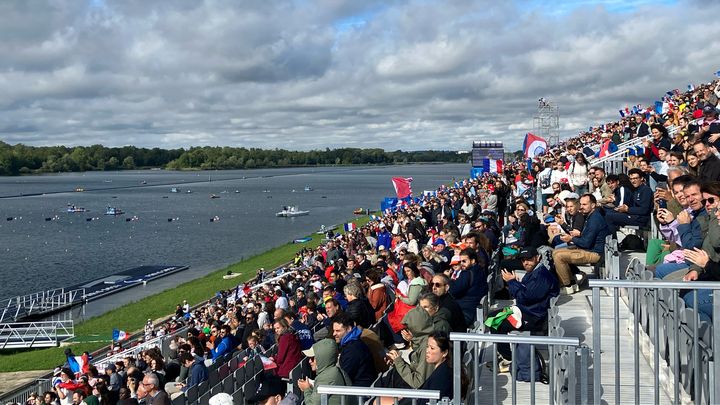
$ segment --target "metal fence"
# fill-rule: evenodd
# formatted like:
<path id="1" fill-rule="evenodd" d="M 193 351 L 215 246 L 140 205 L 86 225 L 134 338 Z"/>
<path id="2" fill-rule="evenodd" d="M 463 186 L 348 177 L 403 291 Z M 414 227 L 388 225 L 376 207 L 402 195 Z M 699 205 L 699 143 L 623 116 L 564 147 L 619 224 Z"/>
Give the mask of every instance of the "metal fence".
<path id="1" fill-rule="evenodd" d="M 593 317 L 592 322 L 595 355 L 594 366 L 593 403 L 600 403 L 603 399 L 603 377 L 610 376 L 615 390 L 615 403 L 621 403 L 620 389 L 621 379 L 634 381 L 634 403 L 660 403 L 663 397 L 660 390 L 664 388 L 667 395 L 674 404 L 692 402 L 696 404 L 716 404 L 720 399 L 720 385 L 715 380 L 720 374 L 720 363 L 716 361 L 720 353 L 720 348 L 714 343 L 720 341 L 720 329 L 700 320 L 698 312 L 685 306 L 682 296 L 686 290 L 695 309 L 698 303 L 698 290 L 712 290 L 714 318 L 720 314 L 720 283 L 710 282 L 670 282 L 651 279 L 653 274 L 644 270 L 644 265 L 636 261 L 629 270 L 628 277 L 636 280 L 591 280 Z M 620 299 L 626 299 L 631 315 L 627 325 L 632 335 L 633 375 L 621 375 L 621 344 L 628 345 L 620 339 Z M 602 342 L 601 330 L 611 326 L 602 323 L 601 297 L 604 288 L 612 298 L 614 332 L 612 346 L 613 350 L 600 350 Z M 641 398 L 640 359 L 642 347 L 653 372 L 653 387 L 650 398 Z M 603 374 L 601 359 L 602 355 L 614 355 L 615 369 Z M 629 402 L 629 398 L 622 398 L 622 402 Z"/>
<path id="2" fill-rule="evenodd" d="M 61 341 L 74 337 L 74 324 L 72 320 L 65 320 L 63 321 L 47 321 L 6 323 L 0 324 L 0 349 L 30 348 L 45 347 L 53 347 L 58 346 Z"/>
<path id="3" fill-rule="evenodd" d="M 380 404 L 380 398 L 386 397 L 394 399 L 394 404 L 398 404 L 399 398 L 408 399 L 412 399 L 413 405 L 416 405 L 418 399 L 426 399 L 430 405 L 443 404 L 447 404 L 447 401 L 440 401 L 440 391 L 432 390 L 399 389 L 391 388 L 382 388 L 343 386 L 321 386 L 317 386 L 317 391 L 320 395 L 320 401 L 321 405 L 328 405 L 330 396 L 337 396 L 341 397 L 341 403 L 345 405 L 347 397 L 353 397 L 357 399 L 357 404 L 364 404 L 367 398 L 373 398 L 368 404 Z"/>
<path id="4" fill-rule="evenodd" d="M 480 404 L 481 396 L 492 395 L 492 403 L 500 403 L 499 396 L 497 353 L 497 344 L 509 344 L 514 355 L 519 344 L 529 345 L 530 354 L 530 370 L 536 370 L 536 351 L 548 349 L 547 364 L 548 388 L 546 400 L 550 403 L 576 403 L 576 360 L 579 354 L 581 371 L 588 369 L 589 353 L 586 347 L 581 347 L 578 338 L 541 336 L 464 333 L 450 333 L 450 339 L 453 343 L 453 404 Z M 513 360 L 510 371 L 512 405 L 523 403 L 535 404 L 537 400 L 535 373 L 530 373 L 529 396 L 518 395 L 517 370 L 517 362 Z M 483 371 L 482 361 L 486 350 L 490 350 L 490 362 L 492 363 L 489 386 L 483 386 L 481 379 Z M 462 369 L 466 364 L 470 382 L 467 392 L 462 392 L 461 377 Z M 580 403 L 587 403 L 587 379 L 580 378 Z M 461 357 L 462 345 L 467 345 L 470 356 L 465 362 Z M 491 386 L 492 394 L 484 392 Z M 483 397 L 483 402 L 487 402 L 487 397 Z M 483 382 L 487 382 L 487 378 L 483 378 Z"/>

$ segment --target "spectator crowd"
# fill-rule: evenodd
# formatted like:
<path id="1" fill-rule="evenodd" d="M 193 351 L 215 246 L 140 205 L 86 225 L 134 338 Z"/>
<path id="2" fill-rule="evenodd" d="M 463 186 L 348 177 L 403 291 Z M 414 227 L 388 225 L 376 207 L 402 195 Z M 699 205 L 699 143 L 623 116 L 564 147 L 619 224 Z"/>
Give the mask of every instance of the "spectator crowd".
<path id="1" fill-rule="evenodd" d="M 442 398 L 454 396 L 450 332 L 465 332 L 486 326 L 491 333 L 506 333 L 517 330 L 543 334 L 547 327 L 547 312 L 552 298 L 582 290 L 594 267 L 603 265 L 606 237 L 625 239 L 628 245 L 635 239 L 623 233 L 628 226 L 649 230 L 654 220 L 660 236 L 639 242 L 647 249 L 647 261 L 658 278 L 687 281 L 720 279 L 720 164 L 720 124 L 717 107 L 720 88 L 717 81 L 683 92 L 667 92 L 661 109 L 621 111 L 621 120 L 597 126 L 555 146 L 533 159 L 505 163 L 503 173 L 488 173 L 439 188 L 432 194 L 411 200 L 356 229 L 339 235 L 329 231 L 321 247 L 299 250 L 289 266 L 269 273 L 259 271 L 255 280 L 222 293 L 209 303 L 195 308 L 180 302 L 170 323 L 155 327 L 150 320 L 145 330 L 146 338 L 173 333 L 168 356 L 155 347 L 97 370 L 89 359 L 80 370 L 73 370 L 71 362 L 58 369 L 54 389 L 37 396 L 36 404 L 170 404 L 173 398 L 208 379 L 208 367 L 235 352 L 244 362 L 261 355 L 265 370 L 259 390 L 245 398 L 251 403 L 300 403 L 300 398 L 287 387 L 296 386 L 306 404 L 319 405 L 318 385 L 368 386 L 440 390 Z M 513 301 L 490 312 L 485 319 L 476 319 L 478 305 L 489 292 Z M 697 309 L 704 320 L 712 320 L 712 297 L 709 291 L 700 291 Z M 513 359 L 509 347 L 498 347 L 500 371 L 507 371 Z M 289 380 L 292 371 L 307 357 L 312 371 L 298 380 Z M 622 165 L 607 165 L 617 153 Z M 625 150 L 622 143 L 635 140 L 637 145 Z M 493 271 L 499 282 L 487 283 Z M 228 398 L 220 396 L 211 400 L 219 404 Z M 330 396 L 330 404 L 340 404 L 339 398 Z"/>

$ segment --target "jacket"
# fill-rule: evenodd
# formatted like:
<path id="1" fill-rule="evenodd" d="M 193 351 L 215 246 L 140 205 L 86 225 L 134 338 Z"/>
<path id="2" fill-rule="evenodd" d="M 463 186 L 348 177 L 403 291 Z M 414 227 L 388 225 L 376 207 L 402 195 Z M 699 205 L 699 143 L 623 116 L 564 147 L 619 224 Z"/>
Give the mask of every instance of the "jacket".
<path id="1" fill-rule="evenodd" d="M 407 293 L 407 297 L 405 297 L 398 295 L 398 299 L 405 303 L 409 305 L 417 305 L 419 298 L 420 294 L 424 288 L 427 284 L 427 281 L 421 277 L 417 277 L 410 281 L 409 286 Z"/>
<path id="2" fill-rule="evenodd" d="M 708 253 L 711 262 L 720 262 L 720 226 L 716 220 L 710 220 L 708 223 L 708 230 L 702 244 L 702 249 Z M 690 268 L 697 271 L 701 276 L 705 269 L 693 264 Z"/>
<path id="3" fill-rule="evenodd" d="M 404 381 L 414 389 L 419 388 L 426 380 L 433 370 L 433 365 L 427 364 L 425 358 L 428 337 L 433 331 L 433 324 L 431 319 L 424 309 L 418 307 L 409 311 L 403 319 L 403 323 L 412 334 L 412 351 L 409 355 L 409 362 L 406 362 L 402 356 L 400 356 L 394 360 L 394 365 L 398 373 Z"/>
<path id="4" fill-rule="evenodd" d="M 185 387 L 183 388 L 183 392 L 184 391 L 193 386 L 199 385 L 202 382 L 208 380 L 209 376 L 208 370 L 203 361 L 202 358 L 196 356 L 195 362 L 192 365 L 190 371 L 190 376 Z"/>
<path id="5" fill-rule="evenodd" d="M 453 398 L 453 371 L 449 364 L 448 359 L 439 364 L 432 372 L 428 378 L 419 389 L 424 390 L 435 390 L 440 391 L 440 398 Z M 400 405 L 412 405 L 412 400 L 406 398 L 399 402 Z M 416 401 L 418 405 L 424 405 L 428 403 L 428 400 L 420 399 Z"/>
<path id="6" fill-rule="evenodd" d="M 315 389 L 319 386 L 334 385 L 347 386 L 351 385 L 351 382 L 345 373 L 336 365 L 338 354 L 337 344 L 331 339 L 323 339 L 313 345 L 313 349 L 317 368 L 316 377 L 313 384 L 307 389 L 303 391 L 304 395 L 304 400 L 306 405 L 320 405 L 320 396 Z M 332 395 L 329 398 L 328 404 L 333 405 L 341 405 L 341 397 Z"/>
<path id="7" fill-rule="evenodd" d="M 463 312 L 466 324 L 470 324 L 475 320 L 476 314 L 476 308 L 482 298 L 487 295 L 488 289 L 485 271 L 476 264 L 467 269 L 460 271 L 458 277 L 451 282 L 449 293 L 453 296 Z"/>
<path id="8" fill-rule="evenodd" d="M 633 192 L 631 204 L 628 204 L 628 208 L 627 215 L 636 215 L 641 219 L 646 218 L 649 222 L 653 207 L 653 193 L 649 186 L 642 184 Z"/>
<path id="9" fill-rule="evenodd" d="M 378 376 L 374 368 L 374 364 L 370 361 L 371 354 L 367 346 L 361 339 L 362 329 L 355 327 L 342 338 L 340 345 L 339 364 L 341 368 L 348 376 L 352 382 L 352 386 L 358 386 L 369 387 Z"/>
<path id="10" fill-rule="evenodd" d="M 698 177 L 703 181 L 716 181 L 720 180 L 720 160 L 714 154 L 710 153 L 708 157 L 703 161 L 700 162 L 698 169 Z"/>
<path id="11" fill-rule="evenodd" d="M 368 300 L 364 297 L 358 298 L 348 302 L 346 312 L 356 324 L 364 328 L 370 327 L 375 321 L 375 313 Z"/>
<path id="12" fill-rule="evenodd" d="M 699 210 L 694 212 L 693 211 L 689 212 L 693 221 L 687 224 L 678 224 L 677 227 L 678 234 L 681 242 L 681 246 L 686 249 L 691 249 L 702 246 L 703 238 L 703 233 L 701 229 L 701 217 L 708 217 L 704 207 Z"/>
<path id="13" fill-rule="evenodd" d="M 377 372 L 385 372 L 389 367 L 385 360 L 385 348 L 378 335 L 373 331 L 369 329 L 363 329 L 360 338 L 368 348 L 373 359 L 374 367 Z"/>
<path id="14" fill-rule="evenodd" d="M 522 281 L 510 280 L 507 285 L 510 293 L 515 300 L 516 304 L 523 314 L 528 314 L 534 318 L 543 319 L 547 317 L 547 312 L 550 306 L 550 299 L 559 295 L 559 283 L 556 277 L 540 262 L 531 272 L 525 274 Z"/>
<path id="15" fill-rule="evenodd" d="M 453 332 L 466 332 L 467 330 L 466 322 L 461 308 L 450 294 L 447 293 L 440 297 L 439 296 L 440 307 L 446 309 L 450 312 L 451 316 L 449 321 L 450 327 Z"/>
<path id="16" fill-rule="evenodd" d="M 210 351 L 212 360 L 216 360 L 226 354 L 231 353 L 236 345 L 233 344 L 233 340 L 232 336 L 224 336 L 221 341 L 215 348 Z"/>
<path id="17" fill-rule="evenodd" d="M 296 334 L 291 331 L 289 331 L 282 335 L 281 335 L 278 341 L 278 352 L 274 359 L 278 367 L 277 370 L 277 374 L 282 378 L 288 378 L 291 370 L 302 360 L 302 356 L 300 342 Z"/>
<path id="18" fill-rule="evenodd" d="M 600 254 L 601 256 L 604 255 L 605 245 L 605 239 L 609 232 L 607 224 L 605 220 L 596 208 L 587 218 L 583 230 L 581 233 L 580 237 L 573 237 L 571 241 L 579 248 Z"/>
<path id="19" fill-rule="evenodd" d="M 371 286 L 368 291 L 368 299 L 370 304 L 374 311 L 375 320 L 379 320 L 383 315 L 388 305 L 388 297 L 385 285 L 382 283 L 378 283 Z"/>

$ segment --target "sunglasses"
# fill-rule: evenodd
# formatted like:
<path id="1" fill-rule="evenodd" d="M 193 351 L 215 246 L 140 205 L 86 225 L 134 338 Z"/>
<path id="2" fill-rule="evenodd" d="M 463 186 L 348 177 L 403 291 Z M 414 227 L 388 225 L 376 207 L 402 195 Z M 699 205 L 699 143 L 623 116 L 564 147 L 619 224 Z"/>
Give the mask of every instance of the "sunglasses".
<path id="1" fill-rule="evenodd" d="M 443 287 L 447 284 L 439 283 L 432 283 L 432 286 L 435 287 Z"/>
<path id="2" fill-rule="evenodd" d="M 715 199 L 714 197 L 710 197 L 706 199 L 703 199 L 702 201 L 703 205 L 711 204 L 715 204 Z"/>

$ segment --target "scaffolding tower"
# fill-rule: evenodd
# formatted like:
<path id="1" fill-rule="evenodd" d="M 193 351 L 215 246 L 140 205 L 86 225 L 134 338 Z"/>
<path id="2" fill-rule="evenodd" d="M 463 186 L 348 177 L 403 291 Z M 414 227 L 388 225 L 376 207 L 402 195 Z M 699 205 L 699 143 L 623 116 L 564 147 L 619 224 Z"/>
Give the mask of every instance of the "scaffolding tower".
<path id="1" fill-rule="evenodd" d="M 538 108 L 533 120 L 533 128 L 534 134 L 543 138 L 547 141 L 549 145 L 554 145 L 558 144 L 560 140 L 559 131 L 559 108 L 555 103 L 541 97 L 538 101 Z"/>

